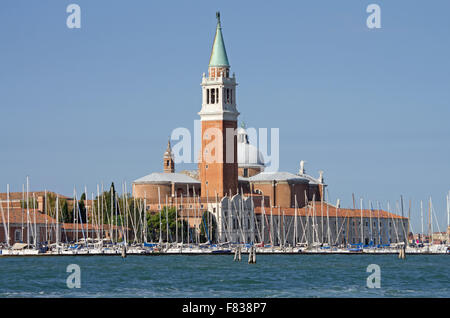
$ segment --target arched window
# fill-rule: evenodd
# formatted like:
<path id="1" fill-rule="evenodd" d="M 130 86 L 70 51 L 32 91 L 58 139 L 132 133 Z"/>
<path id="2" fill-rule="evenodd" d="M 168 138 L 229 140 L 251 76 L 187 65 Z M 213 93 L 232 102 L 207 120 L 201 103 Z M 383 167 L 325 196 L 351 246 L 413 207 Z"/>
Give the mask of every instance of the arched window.
<path id="1" fill-rule="evenodd" d="M 215 104 L 216 96 L 215 98 L 216 93 L 215 95 L 216 90 L 215 89 L 211 89 L 211 104 Z"/>
<path id="2" fill-rule="evenodd" d="M 20 229 L 16 229 L 15 232 L 15 241 L 17 242 L 21 240 L 21 231 Z"/>

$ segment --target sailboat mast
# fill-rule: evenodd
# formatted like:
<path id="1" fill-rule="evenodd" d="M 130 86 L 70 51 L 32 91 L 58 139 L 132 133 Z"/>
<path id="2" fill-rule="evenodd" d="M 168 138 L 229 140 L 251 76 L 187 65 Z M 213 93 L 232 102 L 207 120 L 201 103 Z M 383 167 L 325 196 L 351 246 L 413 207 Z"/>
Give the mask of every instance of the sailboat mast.
<path id="1" fill-rule="evenodd" d="M 286 238 L 285 221 L 285 217 L 284 210 L 283 208 L 282 215 L 282 230 L 283 228 L 282 235 L 282 246 L 284 247 L 286 242 Z M 279 208 L 280 210 L 280 207 Z"/>
<path id="2" fill-rule="evenodd" d="M 110 237 L 112 244 L 114 241 L 113 222 L 114 214 L 114 208 L 115 206 L 114 201 L 114 197 L 113 188 L 111 184 L 110 191 L 110 208 L 111 216 L 109 221 L 110 225 Z"/>
<path id="3" fill-rule="evenodd" d="M 381 239 L 380 222 L 380 205 L 378 201 L 377 202 L 377 217 L 378 225 L 377 223 L 378 240 L 378 244 L 381 244 Z"/>
<path id="4" fill-rule="evenodd" d="M 23 244 L 24 238 L 24 233 L 23 235 L 24 225 L 23 219 L 24 211 L 25 193 L 24 184 L 22 184 L 22 196 L 21 213 L 21 241 Z"/>
<path id="5" fill-rule="evenodd" d="M 262 237 L 261 236 L 262 243 L 262 247 L 264 247 L 265 233 L 265 216 L 264 199 L 264 195 L 262 198 L 261 205 L 262 209 L 261 214 L 261 221 Z"/>
<path id="6" fill-rule="evenodd" d="M 369 243 L 373 244 L 373 233 L 372 218 L 372 214 L 373 206 L 372 208 L 372 203 L 369 199 L 369 217 L 370 233 L 370 241 Z"/>
<path id="7" fill-rule="evenodd" d="M 27 244 L 29 247 L 30 243 L 30 230 L 29 226 L 30 218 L 29 212 L 30 214 L 29 207 L 29 178 L 27 175 L 26 182 L 26 186 L 27 188 L 26 193 L 27 211 Z"/>
<path id="8" fill-rule="evenodd" d="M 428 211 L 428 235 L 429 243 L 432 243 L 432 239 L 430 235 L 431 235 L 431 196 L 429 200 Z"/>
<path id="9" fill-rule="evenodd" d="M 324 202 L 323 193 L 324 193 L 323 188 L 324 188 L 322 183 L 321 188 L 322 188 L 321 203 L 321 244 L 323 244 L 324 240 L 324 222 L 323 224 L 324 219 L 323 202 Z"/>
<path id="10" fill-rule="evenodd" d="M 101 218 L 101 212 L 102 214 L 100 199 L 101 198 L 100 195 L 99 185 L 97 184 L 97 224 L 97 238 L 99 243 L 102 238 L 103 233 L 101 226 L 104 226 L 103 225 L 103 221 Z M 100 226 L 100 221 L 102 225 Z"/>
<path id="11" fill-rule="evenodd" d="M 85 209 L 85 213 L 86 221 L 85 219 L 86 229 L 86 233 L 87 231 L 86 238 L 86 248 L 88 245 L 89 234 L 89 230 L 88 226 L 89 224 L 88 213 L 88 207 L 87 200 L 88 202 L 87 192 L 87 188 L 85 184 L 85 200 L 84 205 Z M 92 211 L 91 212 L 92 214 Z"/>
<path id="12" fill-rule="evenodd" d="M 100 194 L 101 200 L 101 213 L 100 217 L 101 221 L 101 232 L 102 246 L 103 244 L 103 239 L 105 235 L 104 228 L 104 193 L 104 186 L 102 181 L 101 196 Z"/>
<path id="13" fill-rule="evenodd" d="M 96 227 L 94 226 L 95 214 L 96 210 L 95 212 L 94 195 L 94 194 L 95 193 L 91 192 L 91 223 L 92 229 L 91 227 L 92 232 L 92 236 L 93 242 L 95 242 L 94 237 L 94 233 L 97 233 L 97 240 L 99 236 L 98 233 L 98 226 Z M 99 212 L 98 210 L 97 213 Z"/>
<path id="14" fill-rule="evenodd" d="M 362 245 L 364 241 L 363 224 L 363 198 L 361 198 L 360 201 L 361 218 L 360 223 L 360 231 L 361 239 L 361 243 Z"/>
<path id="15" fill-rule="evenodd" d="M 312 200 L 313 206 L 313 212 L 312 216 L 313 228 L 313 246 L 319 240 L 317 232 L 316 212 L 315 198 L 315 194 L 313 194 L 313 202 Z"/>
<path id="16" fill-rule="evenodd" d="M 408 218 L 408 223 L 406 237 L 406 242 L 408 242 L 408 236 L 410 232 L 413 234 L 411 228 L 410 220 L 411 206 L 411 200 L 409 200 Z"/>
<path id="17" fill-rule="evenodd" d="M 401 219 L 402 226 L 403 236 L 402 238 L 405 244 L 406 247 L 406 236 L 404 222 L 404 218 L 403 220 L 404 216 L 403 203 L 403 198 L 401 195 L 401 207 L 402 221 Z"/>
<path id="18" fill-rule="evenodd" d="M 34 245 L 36 249 L 37 247 L 38 239 L 37 234 L 37 230 L 36 213 L 36 197 L 34 192 L 33 194 L 33 206 L 34 224 Z"/>
<path id="19" fill-rule="evenodd" d="M 55 239 L 57 247 L 59 244 L 59 198 L 57 194 L 56 199 L 56 239 Z"/>
<path id="20" fill-rule="evenodd" d="M 166 214 L 166 237 L 167 247 L 169 244 L 169 229 L 168 212 L 168 198 L 166 194 L 166 208 L 165 206 Z"/>
<path id="21" fill-rule="evenodd" d="M 421 215 L 421 242 L 423 242 L 424 229 L 423 214 L 423 203 L 421 199 L 420 203 Z"/>
<path id="22" fill-rule="evenodd" d="M 178 243 L 178 215 L 177 200 L 177 196 L 175 193 L 175 218 L 176 220 L 175 219 L 176 234 L 175 232 L 176 243 Z"/>
<path id="23" fill-rule="evenodd" d="M 294 196 L 295 202 L 294 225 L 293 244 L 294 248 L 297 244 L 297 208 L 298 204 L 297 203 L 297 199 L 296 195 Z"/>
<path id="24" fill-rule="evenodd" d="M 184 208 L 183 203 L 183 195 L 181 192 L 181 206 L 180 204 L 181 208 L 180 212 L 181 214 L 181 246 L 183 246 L 184 236 L 184 222 L 183 213 L 184 215 L 183 210 L 184 212 L 183 206 Z"/>
<path id="25" fill-rule="evenodd" d="M 160 187 L 158 187 L 158 202 L 159 220 L 159 243 L 161 246 L 162 242 L 162 224 L 161 215 L 162 211 L 161 206 L 160 191 Z"/>
<path id="26" fill-rule="evenodd" d="M 334 242 L 338 243 L 339 236 L 339 232 L 341 231 L 338 231 L 339 227 L 338 217 L 339 215 L 338 211 L 340 204 L 340 200 L 338 197 L 336 204 L 335 211 L 336 217 L 335 215 L 336 226 L 335 230 L 336 234 L 336 241 Z"/>
<path id="27" fill-rule="evenodd" d="M 327 219 L 327 237 L 329 246 L 331 247 L 331 231 L 330 227 L 329 212 L 329 205 L 328 203 L 326 207 Z M 328 197 L 328 188 L 327 190 L 327 199 Z"/>
<path id="28" fill-rule="evenodd" d="M 147 242 L 147 217 L 146 219 L 147 213 L 146 215 L 147 209 L 146 192 L 145 190 L 144 196 L 144 200 L 143 215 L 144 233 L 144 242 Z"/>
<path id="29" fill-rule="evenodd" d="M 278 242 L 280 247 L 282 246 L 281 237 L 281 215 L 280 206 L 278 206 L 278 219 L 277 217 L 278 225 L 278 233 L 277 231 L 278 237 Z"/>
<path id="30" fill-rule="evenodd" d="M 447 199 L 446 204 L 447 202 L 447 243 L 449 246 L 450 242 L 450 190 L 447 195 Z"/>
<path id="31" fill-rule="evenodd" d="M 44 197 L 44 212 L 47 217 L 47 191 L 45 188 Z M 45 218 L 45 240 L 48 244 L 48 225 L 47 218 Z"/>
<path id="32" fill-rule="evenodd" d="M 7 185 L 7 224 L 8 232 L 7 230 L 8 235 L 7 244 L 8 248 L 10 245 L 10 187 L 8 183 Z"/>
<path id="33" fill-rule="evenodd" d="M 187 235 L 187 243 L 189 247 L 190 241 L 190 231 L 189 214 L 190 214 L 189 207 L 188 202 L 189 204 L 189 188 L 187 184 L 187 199 L 186 197 L 187 203 Z"/>
<path id="34" fill-rule="evenodd" d="M 76 197 L 76 191 L 74 186 L 74 192 L 73 209 L 73 223 L 75 223 L 75 232 L 76 238 L 75 240 L 77 243 L 78 239 L 78 229 L 77 224 L 76 207 L 76 202 L 77 204 Z"/>
<path id="35" fill-rule="evenodd" d="M 120 204 L 118 195 L 115 191 L 114 195 L 115 207 L 115 227 L 116 239 L 116 243 L 118 243 L 118 233 L 119 229 L 118 225 L 118 221 L 119 207 L 120 207 L 119 204 Z"/>
<path id="36" fill-rule="evenodd" d="M 271 234 L 270 232 L 271 245 L 273 246 L 274 245 L 273 230 L 274 232 L 273 223 L 273 219 L 272 204 L 269 205 L 271 205 L 270 210 L 270 230 Z"/>

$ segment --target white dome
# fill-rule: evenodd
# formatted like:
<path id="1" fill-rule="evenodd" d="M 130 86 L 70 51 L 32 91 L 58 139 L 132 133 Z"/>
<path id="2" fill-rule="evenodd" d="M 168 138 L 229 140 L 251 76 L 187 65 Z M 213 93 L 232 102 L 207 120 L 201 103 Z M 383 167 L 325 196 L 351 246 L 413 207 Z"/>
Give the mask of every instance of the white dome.
<path id="1" fill-rule="evenodd" d="M 238 167 L 243 167 L 247 168 L 252 167 L 260 168 L 264 167 L 264 160 L 263 156 L 259 150 L 254 146 L 249 143 L 247 134 L 244 128 L 240 127 L 238 130 L 238 140 L 237 147 L 238 163 Z"/>

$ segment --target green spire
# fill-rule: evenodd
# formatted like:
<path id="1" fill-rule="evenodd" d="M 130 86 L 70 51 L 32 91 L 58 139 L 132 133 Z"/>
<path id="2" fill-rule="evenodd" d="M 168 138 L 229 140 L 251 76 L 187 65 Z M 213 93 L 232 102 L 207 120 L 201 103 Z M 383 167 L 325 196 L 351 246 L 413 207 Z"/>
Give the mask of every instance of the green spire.
<path id="1" fill-rule="evenodd" d="M 217 25 L 215 37 L 211 54 L 209 65 L 210 67 L 212 66 L 216 67 L 217 66 L 230 66 L 228 60 L 225 47 L 221 29 L 220 16 L 220 12 L 216 12 L 217 21 Z"/>

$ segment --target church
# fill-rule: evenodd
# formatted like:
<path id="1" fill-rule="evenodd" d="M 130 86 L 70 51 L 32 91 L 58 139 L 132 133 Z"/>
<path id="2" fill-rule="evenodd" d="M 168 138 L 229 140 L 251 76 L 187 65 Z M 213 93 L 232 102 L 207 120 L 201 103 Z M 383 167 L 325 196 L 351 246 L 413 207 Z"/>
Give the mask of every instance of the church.
<path id="1" fill-rule="evenodd" d="M 144 200 L 148 213 L 157 213 L 164 206 L 175 206 L 181 218 L 187 219 L 192 230 L 197 233 L 202 222 L 203 212 L 208 211 L 213 215 L 217 226 L 216 237 L 210 239 L 217 242 L 239 242 L 243 243 L 270 242 L 275 245 L 304 243 L 308 244 L 325 243 L 332 244 L 365 243 L 374 242 L 378 244 L 396 241 L 403 241 L 407 219 L 385 211 L 341 209 L 339 204 L 333 205 L 327 202 L 325 194 L 326 186 L 322 170 L 317 178 L 306 174 L 304 161 L 300 161 L 299 171 L 295 173 L 278 171 L 265 171 L 264 158 L 255 145 L 251 145 L 244 125 L 238 128 L 237 91 L 236 75 L 230 73 L 230 65 L 225 47 L 219 12 L 217 14 L 217 24 L 207 74 L 203 74 L 201 83 L 202 91 L 202 104 L 199 114 L 201 122 L 201 151 L 197 171 L 188 171 L 176 172 L 175 161 L 169 140 L 162 158 L 163 167 L 162 172 L 154 172 L 135 180 L 132 185 L 133 197 Z M 211 150 L 209 143 L 213 134 L 219 146 Z"/>

